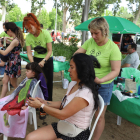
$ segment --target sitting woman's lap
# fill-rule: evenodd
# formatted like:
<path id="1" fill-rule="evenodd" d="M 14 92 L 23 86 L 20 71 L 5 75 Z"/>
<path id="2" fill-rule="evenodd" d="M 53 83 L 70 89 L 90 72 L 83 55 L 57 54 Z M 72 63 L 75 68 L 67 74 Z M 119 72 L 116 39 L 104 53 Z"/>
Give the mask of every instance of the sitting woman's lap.
<path id="1" fill-rule="evenodd" d="M 53 140 L 57 139 L 56 135 L 52 126 L 51 125 L 47 125 L 47 126 L 40 128 L 32 132 L 27 135 L 26 140 Z"/>
<path id="2" fill-rule="evenodd" d="M 54 130 L 57 137 L 57 138 L 61 138 L 63 140 L 87 140 L 89 137 L 90 133 L 89 129 L 88 129 L 84 131 L 83 131 L 75 137 L 68 137 L 59 133 L 57 129 L 57 123 L 53 123 L 52 126 Z"/>

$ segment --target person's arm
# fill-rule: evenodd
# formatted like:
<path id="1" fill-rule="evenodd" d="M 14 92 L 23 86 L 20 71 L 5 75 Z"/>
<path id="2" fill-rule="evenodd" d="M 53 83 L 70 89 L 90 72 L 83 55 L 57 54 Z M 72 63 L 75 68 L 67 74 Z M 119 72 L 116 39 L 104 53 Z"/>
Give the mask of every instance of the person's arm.
<path id="1" fill-rule="evenodd" d="M 121 69 L 122 68 L 127 67 L 131 67 L 129 66 L 134 63 L 135 59 L 135 57 L 133 57 L 133 54 L 128 54 L 122 61 Z"/>
<path id="2" fill-rule="evenodd" d="M 86 53 L 86 50 L 81 47 L 73 54 L 78 53 Z"/>
<path id="3" fill-rule="evenodd" d="M 14 47 L 18 45 L 18 40 L 14 39 L 16 40 L 13 40 L 9 46 L 8 46 L 6 50 L 0 50 L 0 54 L 4 55 L 5 56 L 6 55 L 13 50 Z"/>
<path id="4" fill-rule="evenodd" d="M 27 51 L 27 55 L 30 62 L 34 62 L 31 50 L 31 46 L 26 46 Z"/>
<path id="5" fill-rule="evenodd" d="M 47 60 L 49 59 L 52 53 L 52 43 L 50 42 L 48 43 L 46 43 L 47 50 L 47 54 L 44 59 Z M 38 64 L 42 67 L 44 67 L 45 61 L 43 60 Z"/>
<path id="6" fill-rule="evenodd" d="M 130 67 L 130 64 L 126 63 L 122 65 L 121 68 L 128 67 Z"/>
<path id="7" fill-rule="evenodd" d="M 9 40 L 8 41 L 10 40 L 13 41 L 15 39 L 11 37 L 3 37 L 7 39 L 5 40 Z"/>
<path id="8" fill-rule="evenodd" d="M 121 60 L 117 61 L 110 61 L 111 65 L 111 72 L 102 78 L 100 80 L 97 76 L 94 81 L 96 82 L 94 83 L 100 84 L 113 79 L 117 76 L 118 76 L 120 71 L 121 65 Z"/>
<path id="9" fill-rule="evenodd" d="M 80 97 L 75 97 L 74 99 L 61 110 L 47 106 L 46 104 L 43 109 L 47 114 L 48 114 L 61 120 L 63 120 L 73 115 L 87 106 L 88 106 L 89 102 L 84 99 Z M 39 108 L 40 108 L 42 104 L 39 100 L 35 98 L 31 98 L 31 100 L 29 100 L 29 104 L 28 105 L 32 107 Z"/>
<path id="10" fill-rule="evenodd" d="M 4 66 L 5 64 L 6 63 L 1 60 L 0 66 Z"/>
<path id="11" fill-rule="evenodd" d="M 47 101 L 37 97 L 36 99 L 37 99 L 42 103 L 50 107 L 59 109 L 61 104 L 61 101 L 54 101 L 56 102 L 52 101 Z"/>

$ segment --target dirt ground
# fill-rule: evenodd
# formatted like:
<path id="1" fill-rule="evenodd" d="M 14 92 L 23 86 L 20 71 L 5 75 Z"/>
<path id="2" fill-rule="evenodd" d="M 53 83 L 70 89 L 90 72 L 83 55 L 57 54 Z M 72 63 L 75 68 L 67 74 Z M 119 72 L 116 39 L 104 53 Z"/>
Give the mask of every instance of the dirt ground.
<path id="1" fill-rule="evenodd" d="M 133 124 L 124 119 L 122 119 L 122 123 L 121 126 L 117 126 L 116 122 L 117 120 L 117 115 L 116 115 L 109 111 L 107 111 L 105 116 L 106 120 L 106 123 L 104 131 L 100 139 L 101 140 L 140 140 L 140 127 Z M 62 84 L 61 82 L 57 82 L 53 84 L 53 99 L 54 101 L 61 100 L 64 95 L 66 92 L 66 90 L 62 88 Z M 56 122 L 59 120 L 51 116 L 47 115 L 45 121 L 47 124 L 51 124 L 52 122 Z M 41 123 L 43 123 L 43 121 L 39 119 L 39 112 L 37 112 L 37 122 L 38 128 L 45 126 Z M 52 80 L 56 81 L 61 80 L 61 76 L 60 72 L 58 73 L 54 73 L 54 79 Z M 26 134 L 30 133 L 30 132 L 34 131 L 34 126 L 29 124 L 28 123 Z M 25 77 L 25 69 L 22 69 L 22 76 L 18 79 L 18 83 L 20 83 Z M 10 138 L 9 136 L 8 140 L 25 140 L 21 138 Z M 9 94 L 12 93 L 13 89 L 11 89 L 11 91 L 7 93 Z M 3 136 L 0 136 L 0 140 L 3 140 Z M 2 81 L 0 81 L 0 83 L 2 86 Z M 1 89 L 0 90 L 1 92 Z M 0 87 L 1 88 L 1 86 Z"/>

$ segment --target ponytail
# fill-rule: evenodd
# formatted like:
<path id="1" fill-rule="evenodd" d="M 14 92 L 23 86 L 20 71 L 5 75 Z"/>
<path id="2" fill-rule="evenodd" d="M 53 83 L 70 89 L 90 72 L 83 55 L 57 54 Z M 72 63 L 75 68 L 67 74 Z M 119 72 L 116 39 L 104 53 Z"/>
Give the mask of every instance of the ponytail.
<path id="1" fill-rule="evenodd" d="M 20 40 L 20 43 L 23 49 L 24 46 L 24 39 L 23 34 L 20 28 L 18 27 L 16 27 L 15 32 L 16 37 Z"/>
<path id="2" fill-rule="evenodd" d="M 30 30 L 32 30 L 31 27 L 31 25 L 35 27 L 37 30 L 38 31 L 40 32 L 41 30 L 39 21 L 38 21 L 36 16 L 32 13 L 28 13 L 27 16 L 24 17 L 23 22 L 23 31 L 24 33 L 24 29 L 26 25 Z"/>

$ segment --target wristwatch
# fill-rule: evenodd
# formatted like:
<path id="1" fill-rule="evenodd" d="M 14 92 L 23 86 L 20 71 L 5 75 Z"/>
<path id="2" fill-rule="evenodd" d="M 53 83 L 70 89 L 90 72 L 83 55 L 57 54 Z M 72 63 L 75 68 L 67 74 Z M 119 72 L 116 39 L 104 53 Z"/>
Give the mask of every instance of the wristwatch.
<path id="1" fill-rule="evenodd" d="M 45 59 L 42 60 L 46 63 L 48 61 Z"/>

